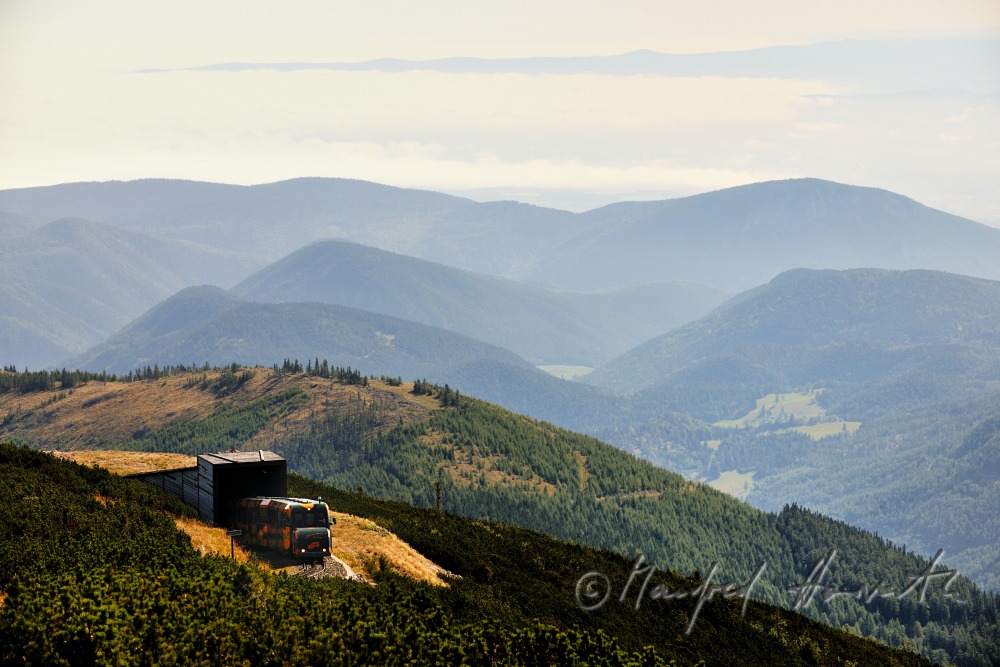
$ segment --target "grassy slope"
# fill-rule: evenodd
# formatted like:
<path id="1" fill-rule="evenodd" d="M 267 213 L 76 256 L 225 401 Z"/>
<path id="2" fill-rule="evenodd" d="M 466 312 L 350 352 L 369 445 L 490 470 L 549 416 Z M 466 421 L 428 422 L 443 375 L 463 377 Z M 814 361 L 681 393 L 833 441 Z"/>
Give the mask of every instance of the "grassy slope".
<path id="1" fill-rule="evenodd" d="M 247 449 L 262 448 L 286 434 L 307 429 L 310 416 L 328 406 L 350 401 L 360 393 L 367 399 L 389 405 L 394 418 L 406 422 L 423 419 L 439 404 L 430 397 L 416 397 L 377 381 L 372 381 L 368 387 L 356 387 L 304 375 L 276 377 L 271 370 L 260 369 L 238 394 L 220 400 L 211 392 L 200 388 L 201 374 L 167 377 L 160 380 L 128 383 L 89 383 L 74 389 L 72 393 L 59 391 L 0 395 L 0 416 L 15 412 L 13 422 L 0 429 L 0 437 L 13 440 L 24 439 L 39 448 L 69 451 L 81 449 L 135 449 L 136 433 L 145 430 L 156 432 L 166 427 L 194 421 L 204 421 L 223 407 L 244 405 L 281 392 L 292 393 L 286 413 L 244 442 Z M 209 381 L 218 377 L 219 372 L 210 372 L 204 375 Z"/>
<path id="2" fill-rule="evenodd" d="M 105 448 L 197 453 L 237 446 L 246 449 L 275 449 L 288 457 L 292 466 L 350 488 L 361 486 L 427 505 L 432 503 L 434 480 L 444 480 L 448 503 L 465 505 L 464 512 L 496 517 L 522 513 L 535 528 L 552 532 L 564 522 L 565 505 L 583 502 L 593 506 L 595 525 L 586 529 L 590 540 L 604 546 L 626 546 L 622 538 L 607 533 L 600 522 L 626 522 L 636 532 L 631 549 L 649 549 L 687 572 L 704 566 L 703 559 L 723 559 L 727 556 L 711 525 L 699 525 L 695 516 L 714 512 L 722 497 L 707 487 L 694 484 L 604 444 L 471 400 L 478 413 L 470 418 L 446 411 L 434 411 L 441 406 L 435 398 L 412 396 L 410 384 L 395 388 L 374 380 L 364 387 L 303 375 L 278 377 L 270 370 L 261 369 L 236 393 L 219 399 L 195 381 L 201 376 L 178 376 L 149 382 L 88 384 L 69 392 L 0 395 L 0 415 L 14 410 L 16 417 L 0 431 L 0 437 L 24 441 L 38 448 L 63 450 Z M 365 446 L 357 434 L 343 448 L 332 444 L 313 447 L 319 417 L 354 411 L 359 405 L 372 411 L 372 420 L 359 427 L 366 433 L 388 434 L 402 424 L 414 428 L 412 435 L 386 445 L 380 457 L 359 457 L 354 451 Z M 732 535 L 744 547 L 735 575 L 747 576 L 762 559 L 791 565 L 776 546 L 747 535 Z M 755 510 L 735 502 L 720 508 L 725 531 L 767 520 Z M 688 537 L 665 546 L 660 522 L 689 526 Z M 529 509 L 558 489 L 542 511 Z M 671 504 L 648 501 L 669 493 Z M 498 434 L 514 438 L 514 444 L 496 441 Z M 313 457 L 322 460 L 321 467 L 310 467 Z"/>

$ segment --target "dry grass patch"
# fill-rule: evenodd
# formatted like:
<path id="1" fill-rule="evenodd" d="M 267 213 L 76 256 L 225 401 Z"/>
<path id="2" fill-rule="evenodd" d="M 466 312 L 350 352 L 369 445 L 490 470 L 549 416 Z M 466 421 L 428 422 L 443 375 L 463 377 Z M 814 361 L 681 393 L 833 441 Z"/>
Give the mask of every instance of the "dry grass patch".
<path id="1" fill-rule="evenodd" d="M 313 419 L 344 406 L 355 406 L 359 398 L 366 405 L 378 404 L 387 415 L 380 429 L 389 429 L 402 422 L 406 423 L 425 419 L 431 410 L 440 407 L 436 399 L 409 394 L 405 384 L 400 387 L 393 387 L 378 380 L 369 380 L 368 386 L 346 385 L 333 380 L 304 375 L 277 377 L 269 370 L 257 368 L 257 375 L 245 386 L 262 395 L 286 387 L 296 387 L 303 390 L 307 398 L 295 411 L 280 420 L 269 425 L 241 447 L 246 450 L 269 449 L 272 442 L 290 434 L 308 430 Z"/>
<path id="2" fill-rule="evenodd" d="M 392 386 L 380 381 L 369 381 L 369 386 L 373 386 L 386 392 L 402 397 L 406 402 L 421 406 L 427 411 L 441 409 L 440 401 L 435 397 L 427 395 L 416 395 L 412 393 L 414 386 L 412 382 L 405 382 L 398 386 Z"/>
<path id="3" fill-rule="evenodd" d="M 114 504 L 115 500 L 107 497 L 99 493 L 94 493 L 91 498 L 102 505 L 106 506 L 110 503 Z"/>
<path id="4" fill-rule="evenodd" d="M 70 460 L 83 465 L 99 466 L 119 475 L 128 475 L 197 466 L 196 457 L 173 453 L 140 452 L 109 450 L 80 450 L 68 452 L 53 451 L 53 455 Z"/>
<path id="5" fill-rule="evenodd" d="M 366 564 L 381 556 L 398 572 L 404 576 L 435 585 L 448 586 L 441 576 L 453 576 L 445 570 L 425 557 L 400 538 L 369 520 L 348 514 L 332 512 L 338 523 L 332 527 L 332 551 L 355 571 L 365 577 Z"/>
<path id="6" fill-rule="evenodd" d="M 265 368 L 254 368 L 252 378 L 231 394 L 218 399 L 213 392 L 201 388 L 203 379 L 210 383 L 219 377 L 219 371 L 193 372 L 160 379 L 129 382 L 107 382 L 91 381 L 70 390 L 59 389 L 22 395 L 11 392 L 0 394 L 0 421 L 10 415 L 9 423 L 0 427 L 0 438 L 23 439 L 39 449 L 92 450 L 114 447 L 163 428 L 179 420 L 200 420 L 208 418 L 222 405 L 233 405 L 290 389 L 301 389 L 304 397 L 293 412 L 264 426 L 254 437 L 239 445 L 243 450 L 269 449 L 274 441 L 309 429 L 312 418 L 358 404 L 359 398 L 366 405 L 377 404 L 383 419 L 380 429 L 387 430 L 402 422 L 425 420 L 432 410 L 441 408 L 436 398 L 412 395 L 412 382 L 396 387 L 371 379 L 366 386 L 348 385 L 314 376 L 281 374 Z"/>
<path id="7" fill-rule="evenodd" d="M 810 419 L 821 419 L 825 417 L 825 410 L 816 403 L 817 396 L 824 390 L 818 389 L 807 393 L 795 392 L 769 394 L 756 400 L 754 409 L 738 419 L 717 421 L 714 425 L 726 428 L 741 428 L 745 426 L 753 427 L 783 421 L 787 419 L 806 421 Z"/>
<path id="8" fill-rule="evenodd" d="M 135 432 L 145 429 L 156 430 L 179 417 L 205 417 L 215 409 L 215 397 L 209 392 L 185 386 L 192 379 L 190 374 L 152 381 L 122 382 L 103 382 L 92 381 L 68 391 L 60 390 L 33 393 L 21 398 L 0 396 L 0 414 L 19 411 L 21 415 L 0 432 L 4 435 L 25 435 L 37 446 L 72 450 L 101 448 L 131 438 Z"/>
<path id="9" fill-rule="evenodd" d="M 231 538 L 226 535 L 226 528 L 211 526 L 197 520 L 180 517 L 175 519 L 176 527 L 190 536 L 193 547 L 203 555 L 211 553 L 229 557 L 231 550 Z M 238 562 L 245 563 L 248 559 L 248 553 L 237 543 L 235 549 L 235 558 Z"/>
<path id="10" fill-rule="evenodd" d="M 452 461 L 445 460 L 436 464 L 436 469 L 449 475 L 457 486 L 469 487 L 482 481 L 489 486 L 505 486 L 531 489 L 539 493 L 554 495 L 558 489 L 555 485 L 547 481 L 532 470 L 529 478 L 521 472 L 526 470 L 525 466 L 520 466 L 520 471 L 513 473 L 503 468 L 510 467 L 502 465 L 508 458 L 499 455 L 481 456 L 479 448 L 473 445 L 464 448 L 456 444 L 444 444 L 442 433 L 432 432 L 421 437 L 421 442 L 432 449 L 446 452 Z M 589 476 L 586 467 L 586 457 L 577 452 L 577 461 L 581 468 L 581 484 L 585 489 Z"/>
<path id="11" fill-rule="evenodd" d="M 374 583 L 368 573 L 369 564 L 376 563 L 381 558 L 394 570 L 403 576 L 435 585 L 448 586 L 443 577 L 454 576 L 425 557 L 397 536 L 369 520 L 345 513 L 331 512 L 337 523 L 331 526 L 331 555 L 345 564 L 366 582 Z M 294 557 L 261 547 L 247 546 L 246 551 L 260 564 L 270 570 L 294 575 L 301 573 L 302 562 Z"/>
<path id="12" fill-rule="evenodd" d="M 714 488 L 727 494 L 742 500 L 746 499 L 753 489 L 755 472 L 751 471 L 746 473 L 741 473 L 735 470 L 721 472 L 719 477 L 707 483 Z"/>
<path id="13" fill-rule="evenodd" d="M 484 457 L 474 454 L 467 458 L 453 463 L 443 462 L 437 464 L 437 469 L 445 471 L 452 479 L 456 486 L 469 487 L 484 479 L 487 486 L 505 486 L 525 488 L 549 495 L 555 495 L 558 489 L 554 484 L 545 480 L 536 473 L 532 472 L 531 477 L 526 479 L 523 475 L 514 474 L 496 467 L 496 463 L 502 457 Z"/>

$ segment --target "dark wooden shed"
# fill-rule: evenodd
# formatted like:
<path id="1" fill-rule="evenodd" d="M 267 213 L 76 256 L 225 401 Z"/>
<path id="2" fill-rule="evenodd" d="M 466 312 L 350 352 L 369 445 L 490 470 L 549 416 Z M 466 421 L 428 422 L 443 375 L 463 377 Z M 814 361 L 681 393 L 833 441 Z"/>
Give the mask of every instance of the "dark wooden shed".
<path id="1" fill-rule="evenodd" d="M 133 477 L 154 485 L 181 498 L 184 502 L 198 509 L 200 519 L 208 523 L 225 526 L 231 526 L 235 508 L 242 498 L 256 496 L 287 496 L 287 465 L 285 459 L 272 452 L 260 450 L 251 452 L 227 452 L 199 455 L 194 467 L 137 474 Z"/>

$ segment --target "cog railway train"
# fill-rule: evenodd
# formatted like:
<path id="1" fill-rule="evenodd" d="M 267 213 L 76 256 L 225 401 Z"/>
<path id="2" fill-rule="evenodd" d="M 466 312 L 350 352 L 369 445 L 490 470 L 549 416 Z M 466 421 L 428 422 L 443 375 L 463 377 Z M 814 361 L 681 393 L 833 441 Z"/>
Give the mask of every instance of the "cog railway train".
<path id="1" fill-rule="evenodd" d="M 283 554 L 307 561 L 319 561 L 330 555 L 331 543 L 330 525 L 337 521 L 330 514 L 328 505 L 320 500 L 282 497 L 251 497 L 240 500 L 236 513 L 236 527 L 242 531 L 244 544 L 268 548 Z"/>

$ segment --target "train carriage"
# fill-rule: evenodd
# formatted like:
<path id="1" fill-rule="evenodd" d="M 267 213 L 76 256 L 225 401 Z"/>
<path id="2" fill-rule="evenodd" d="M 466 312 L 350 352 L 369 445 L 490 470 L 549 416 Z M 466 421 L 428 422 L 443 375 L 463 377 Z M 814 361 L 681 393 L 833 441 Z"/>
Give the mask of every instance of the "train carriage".
<path id="1" fill-rule="evenodd" d="M 244 544 L 263 547 L 303 560 L 320 560 L 330 555 L 331 541 L 330 527 L 332 518 L 326 503 L 317 500 L 281 497 L 252 497 L 241 499 L 237 513 L 237 528 L 243 531 Z"/>

